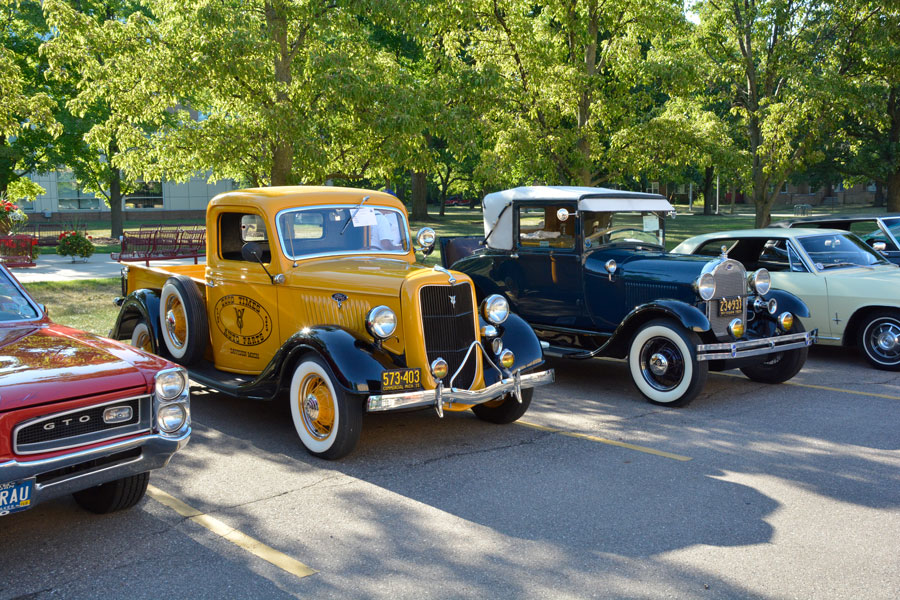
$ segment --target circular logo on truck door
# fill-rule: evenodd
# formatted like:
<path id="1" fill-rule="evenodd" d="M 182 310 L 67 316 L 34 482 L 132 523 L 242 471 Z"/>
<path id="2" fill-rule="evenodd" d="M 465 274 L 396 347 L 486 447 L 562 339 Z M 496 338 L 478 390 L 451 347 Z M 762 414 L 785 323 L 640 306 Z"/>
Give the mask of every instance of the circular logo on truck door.
<path id="1" fill-rule="evenodd" d="M 228 340 L 237 345 L 244 346 L 253 346 L 261 344 L 267 340 L 272 330 L 272 322 L 269 314 L 261 304 L 248 297 L 236 295 L 228 295 L 221 298 L 215 305 L 215 321 L 219 330 Z"/>

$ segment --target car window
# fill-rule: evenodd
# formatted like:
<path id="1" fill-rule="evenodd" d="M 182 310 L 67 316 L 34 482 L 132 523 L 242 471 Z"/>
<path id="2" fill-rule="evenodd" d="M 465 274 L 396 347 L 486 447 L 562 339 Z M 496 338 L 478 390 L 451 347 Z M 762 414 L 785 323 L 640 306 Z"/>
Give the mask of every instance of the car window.
<path id="1" fill-rule="evenodd" d="M 894 238 L 900 240 L 900 218 L 887 218 L 883 220 L 885 225 L 888 229 Z"/>
<path id="2" fill-rule="evenodd" d="M 12 282 L 5 273 L 0 272 L 0 322 L 15 321 L 30 319 L 34 319 L 40 316 L 34 307 Z"/>
<path id="3" fill-rule="evenodd" d="M 728 254 L 737 244 L 738 240 L 734 239 L 717 239 L 705 243 L 693 253 L 697 255 L 716 257 L 722 254 L 723 246 Z"/>
<path id="4" fill-rule="evenodd" d="M 765 242 L 755 268 L 765 268 L 771 272 L 791 271 L 792 272 L 808 272 L 792 243 L 786 239 L 770 239 Z"/>
<path id="5" fill-rule="evenodd" d="M 228 212 L 220 214 L 218 227 L 219 233 L 219 247 L 220 257 L 224 260 L 243 261 L 242 248 L 247 242 L 255 242 L 259 244 L 262 250 L 261 260 L 265 263 L 271 262 L 271 255 L 265 222 L 261 216 L 254 213 L 236 212 Z"/>
<path id="6" fill-rule="evenodd" d="M 557 217 L 557 211 L 561 208 L 570 208 L 558 205 L 546 205 L 544 206 L 519 206 L 518 211 L 519 234 L 518 243 L 519 247 L 526 248 L 545 248 L 568 249 L 574 248 L 575 240 L 574 232 L 575 224 L 575 219 L 571 218 L 561 222 Z"/>
<path id="7" fill-rule="evenodd" d="M 612 243 L 623 242 L 644 244 L 663 245 L 663 239 L 664 233 L 663 222 L 659 215 L 651 212 L 595 212 L 585 211 L 581 213 L 584 230 L 584 244 L 586 248 Z"/>
<path id="8" fill-rule="evenodd" d="M 874 251 L 857 237 L 851 234 L 826 234 L 798 238 L 799 243 L 807 253 L 818 270 L 859 266 L 866 266 L 886 263 L 882 256 Z"/>
<path id="9" fill-rule="evenodd" d="M 884 242 L 886 246 L 886 250 L 894 251 L 898 249 L 896 246 L 879 226 L 877 221 L 873 219 L 872 220 L 858 221 L 851 223 L 850 227 L 850 231 L 858 236 L 871 247 L 877 242 Z"/>
<path id="10" fill-rule="evenodd" d="M 277 220 L 278 235 L 285 255 L 292 259 L 315 255 L 362 253 L 371 252 L 407 253 L 410 245 L 407 223 L 404 214 L 395 208 L 364 205 L 360 206 L 322 206 L 293 209 L 279 213 Z"/>

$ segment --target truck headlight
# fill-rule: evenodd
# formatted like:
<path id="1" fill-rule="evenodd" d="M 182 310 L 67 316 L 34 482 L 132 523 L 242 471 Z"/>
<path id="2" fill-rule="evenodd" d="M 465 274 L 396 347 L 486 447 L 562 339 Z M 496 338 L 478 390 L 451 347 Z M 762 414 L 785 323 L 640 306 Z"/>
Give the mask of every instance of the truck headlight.
<path id="1" fill-rule="evenodd" d="M 183 394 L 188 384 L 188 377 L 186 372 L 179 367 L 174 369 L 168 369 L 158 372 L 155 379 L 155 391 L 157 396 L 163 400 L 174 400 Z"/>
<path id="2" fill-rule="evenodd" d="M 714 297 L 716 290 L 716 284 L 715 277 L 710 273 L 704 273 L 695 281 L 695 288 L 697 292 L 704 301 L 708 301 Z"/>
<path id="3" fill-rule="evenodd" d="M 760 295 L 766 295 L 771 288 L 771 279 L 768 270 L 764 268 L 760 268 L 748 276 L 750 286 L 754 291 Z"/>
<path id="4" fill-rule="evenodd" d="M 509 306 L 506 298 L 498 294 L 493 294 L 485 299 L 482 304 L 482 314 L 484 318 L 494 325 L 498 325 L 504 322 L 509 317 Z"/>
<path id="5" fill-rule="evenodd" d="M 182 403 L 172 403 L 160 406 L 157 412 L 157 424 L 160 429 L 167 433 L 172 433 L 177 431 L 183 426 L 187 419 L 187 409 Z"/>
<path id="6" fill-rule="evenodd" d="M 778 316 L 777 321 L 779 326 L 782 330 L 786 332 L 790 331 L 793 326 L 794 322 L 794 316 L 789 312 L 784 312 Z"/>
<path id="7" fill-rule="evenodd" d="M 366 317 L 365 325 L 370 334 L 379 339 L 385 339 L 391 336 L 396 329 L 397 321 L 395 313 L 388 306 L 380 305 L 370 310 Z"/>

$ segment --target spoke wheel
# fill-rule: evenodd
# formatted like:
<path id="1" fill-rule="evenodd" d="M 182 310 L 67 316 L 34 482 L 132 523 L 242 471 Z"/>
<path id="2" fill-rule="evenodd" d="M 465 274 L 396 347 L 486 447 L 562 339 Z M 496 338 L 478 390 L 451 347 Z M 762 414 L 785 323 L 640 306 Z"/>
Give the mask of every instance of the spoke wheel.
<path id="1" fill-rule="evenodd" d="M 671 319 L 657 319 L 644 324 L 635 334 L 631 341 L 628 357 L 628 362 L 634 384 L 650 402 L 668 406 L 684 406 L 693 400 L 704 387 L 708 371 L 708 363 L 696 361 L 696 348 L 700 342 L 699 337 Z"/>
<path id="2" fill-rule="evenodd" d="M 294 370 L 290 390 L 290 406 L 293 423 L 301 442 L 310 454 L 325 459 L 341 458 L 353 450 L 357 443 L 361 432 L 363 401 L 347 393 L 338 383 L 330 367 L 319 356 L 310 356 L 300 360 Z"/>
<path id="3" fill-rule="evenodd" d="M 183 275 L 176 275 L 169 278 L 163 286 L 160 296 L 160 315 L 161 330 L 160 335 L 166 348 L 176 362 L 185 365 L 191 365 L 201 361 L 209 341 L 209 333 L 205 303 L 194 281 Z"/>
<path id="4" fill-rule="evenodd" d="M 155 353 L 155 348 L 152 334 L 148 325 L 144 321 L 140 321 L 134 328 L 130 342 L 132 346 L 134 346 L 146 352 L 151 353 Z"/>
<path id="5" fill-rule="evenodd" d="M 872 314 L 860 330 L 858 343 L 868 361 L 876 368 L 895 371 L 900 369 L 900 314 L 890 311 L 879 311 Z"/>

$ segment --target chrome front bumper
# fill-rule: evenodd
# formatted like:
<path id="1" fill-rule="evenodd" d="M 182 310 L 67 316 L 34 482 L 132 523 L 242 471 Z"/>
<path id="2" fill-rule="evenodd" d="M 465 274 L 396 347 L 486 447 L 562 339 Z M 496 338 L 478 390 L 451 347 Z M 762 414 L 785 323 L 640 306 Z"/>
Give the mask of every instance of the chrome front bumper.
<path id="1" fill-rule="evenodd" d="M 46 459 L 23 461 L 12 460 L 0 463 L 0 482 L 11 482 L 35 478 L 32 505 L 48 499 L 65 495 L 115 480 L 163 467 L 167 464 L 174 453 L 186 445 L 192 430 L 188 427 L 178 435 L 170 437 L 158 434 L 148 434 L 122 441 Z"/>
<path id="2" fill-rule="evenodd" d="M 420 407 L 434 406 L 439 416 L 443 416 L 444 405 L 460 404 L 469 405 L 480 404 L 494 400 L 510 392 L 521 402 L 521 390 L 555 382 L 554 370 L 550 369 L 546 371 L 524 374 L 517 371 L 510 377 L 505 378 L 481 390 L 469 390 L 450 387 L 445 389 L 441 383 L 434 390 L 422 390 L 369 396 L 367 403 L 367 411 L 374 412 Z"/>
<path id="3" fill-rule="evenodd" d="M 697 361 L 724 360 L 748 357 L 786 351 L 811 346 L 817 340 L 817 328 L 812 331 L 737 342 L 709 344 L 702 344 L 697 346 Z"/>

